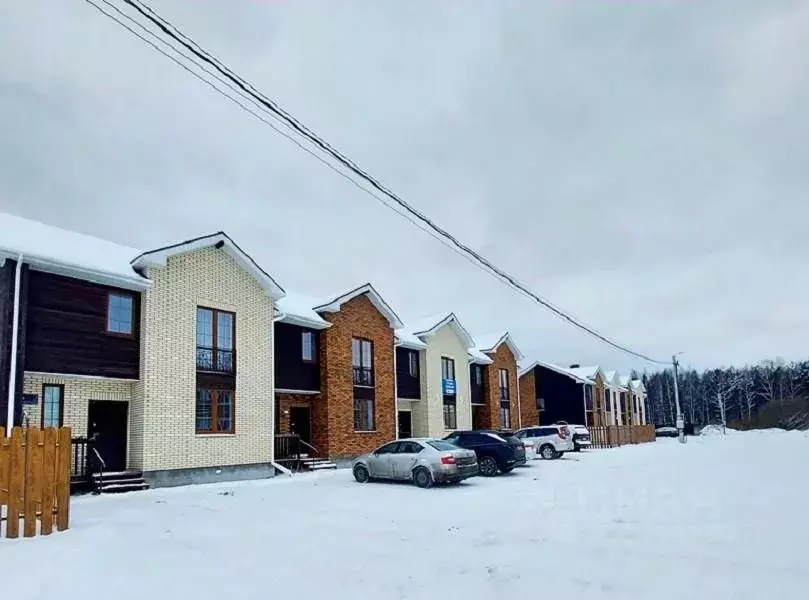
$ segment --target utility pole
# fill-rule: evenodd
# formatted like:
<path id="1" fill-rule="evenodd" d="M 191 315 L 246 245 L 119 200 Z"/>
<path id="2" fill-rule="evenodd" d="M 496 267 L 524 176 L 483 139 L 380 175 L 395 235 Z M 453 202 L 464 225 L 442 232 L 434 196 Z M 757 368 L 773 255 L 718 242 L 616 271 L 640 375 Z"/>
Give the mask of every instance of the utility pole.
<path id="1" fill-rule="evenodd" d="M 674 389 L 676 412 L 676 425 L 678 432 L 678 438 L 681 444 L 686 442 L 684 431 L 684 422 L 680 404 L 678 380 L 678 365 L 677 354 L 672 356 L 674 381 Z"/>

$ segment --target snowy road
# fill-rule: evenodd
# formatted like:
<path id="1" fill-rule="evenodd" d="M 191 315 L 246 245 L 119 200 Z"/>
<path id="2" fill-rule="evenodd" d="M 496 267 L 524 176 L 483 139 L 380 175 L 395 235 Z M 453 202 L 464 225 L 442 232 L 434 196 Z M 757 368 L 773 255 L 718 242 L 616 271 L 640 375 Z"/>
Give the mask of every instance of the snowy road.
<path id="1" fill-rule="evenodd" d="M 76 599 L 99 594 L 121 600 L 151 598 L 170 599 L 393 599 L 542 597 L 655 599 L 717 599 L 806 598 L 809 594 L 809 566 L 806 561 L 809 437 L 800 433 L 762 432 L 690 440 L 684 448 L 671 439 L 643 446 L 591 452 L 551 462 L 536 462 L 507 476 L 491 480 L 476 478 L 461 487 L 423 490 L 404 484 L 355 484 L 346 471 L 261 482 L 161 490 L 118 497 L 90 497 L 74 501 L 70 532 L 34 540 L 0 541 L 0 568 L 6 597 L 21 600 L 40 598 Z"/>

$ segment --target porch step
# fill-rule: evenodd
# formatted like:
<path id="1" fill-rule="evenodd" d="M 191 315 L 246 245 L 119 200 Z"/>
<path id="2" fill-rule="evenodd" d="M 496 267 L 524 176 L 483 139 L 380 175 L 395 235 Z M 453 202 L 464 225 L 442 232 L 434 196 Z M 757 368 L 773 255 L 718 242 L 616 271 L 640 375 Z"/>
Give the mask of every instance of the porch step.
<path id="1" fill-rule="evenodd" d="M 337 469 L 337 465 L 328 459 L 324 458 L 304 458 L 301 462 L 306 469 L 310 471 Z"/>
<path id="2" fill-rule="evenodd" d="M 123 472 L 112 472 L 100 474 L 96 473 L 93 477 L 101 492 L 102 493 L 121 493 L 133 491 L 140 491 L 149 489 L 149 486 L 143 478 L 142 472 L 134 471 L 125 471 Z"/>

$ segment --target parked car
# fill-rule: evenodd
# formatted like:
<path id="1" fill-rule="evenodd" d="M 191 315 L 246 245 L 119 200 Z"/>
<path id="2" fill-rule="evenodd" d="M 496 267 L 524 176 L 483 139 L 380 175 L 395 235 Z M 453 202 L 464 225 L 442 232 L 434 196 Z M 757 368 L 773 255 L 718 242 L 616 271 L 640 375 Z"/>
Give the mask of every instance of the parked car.
<path id="1" fill-rule="evenodd" d="M 475 451 L 481 475 L 489 477 L 496 475 L 498 472 L 505 473 L 511 472 L 519 464 L 525 464 L 525 449 L 521 441 L 515 438 L 510 441 L 494 431 L 482 430 L 458 431 L 446 436 L 445 440 L 459 447 Z"/>
<path id="2" fill-rule="evenodd" d="M 535 459 L 536 455 L 535 445 L 531 442 L 527 442 L 516 437 L 513 431 L 507 430 L 492 430 L 492 432 L 497 434 L 502 437 L 514 447 L 518 444 L 522 444 L 523 452 L 521 458 L 518 452 L 517 466 L 523 466 L 526 464 L 529 457 L 529 446 Z"/>
<path id="3" fill-rule="evenodd" d="M 524 428 L 516 432 L 516 437 L 524 441 L 533 442 L 537 450 L 537 454 L 544 459 L 553 459 L 560 458 L 565 452 L 574 451 L 574 444 L 572 434 L 567 425 L 549 425 Z"/>
<path id="4" fill-rule="evenodd" d="M 574 451 L 579 452 L 583 449 L 590 448 L 591 444 L 590 433 L 586 426 L 582 425 L 571 425 L 564 421 L 558 421 L 557 425 L 566 425 L 572 433 L 572 435 L 574 446 Z"/>
<path id="5" fill-rule="evenodd" d="M 478 465 L 475 451 L 465 450 L 443 440 L 428 438 L 412 438 L 394 441 L 387 443 L 368 454 L 355 459 L 352 465 L 353 475 L 358 482 L 365 483 L 373 479 L 386 480 L 411 480 L 419 487 L 427 488 L 436 483 L 448 483 L 455 484 L 478 473 Z"/>
<path id="6" fill-rule="evenodd" d="M 679 437 L 679 432 L 676 427 L 666 426 L 662 426 L 655 429 L 656 437 Z"/>

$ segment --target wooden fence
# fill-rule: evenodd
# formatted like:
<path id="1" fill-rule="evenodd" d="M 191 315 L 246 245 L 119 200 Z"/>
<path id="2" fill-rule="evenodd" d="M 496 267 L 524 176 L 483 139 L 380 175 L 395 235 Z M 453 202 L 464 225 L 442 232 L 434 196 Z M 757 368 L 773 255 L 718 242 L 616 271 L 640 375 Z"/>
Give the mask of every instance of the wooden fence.
<path id="1" fill-rule="evenodd" d="M 13 428 L 11 437 L 6 438 L 5 429 L 0 426 L 0 537 L 19 538 L 21 520 L 23 537 L 51 534 L 55 525 L 58 531 L 66 530 L 69 525 L 70 482 L 71 464 L 71 428 L 48 428 L 43 430 L 35 427 L 25 429 L 18 427 Z"/>
<path id="2" fill-rule="evenodd" d="M 632 426 L 595 426 L 589 427 L 591 443 L 593 448 L 608 448 L 631 444 L 645 443 L 655 441 L 656 438 L 654 425 L 634 425 Z"/>

